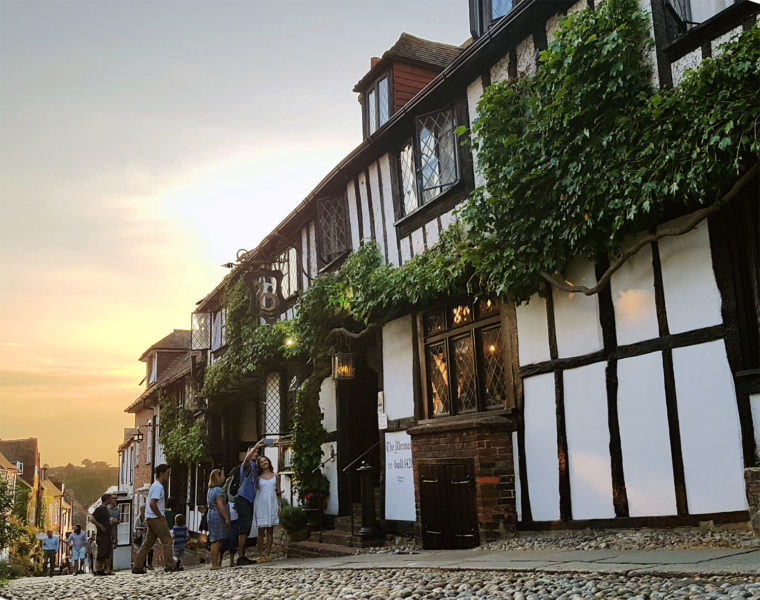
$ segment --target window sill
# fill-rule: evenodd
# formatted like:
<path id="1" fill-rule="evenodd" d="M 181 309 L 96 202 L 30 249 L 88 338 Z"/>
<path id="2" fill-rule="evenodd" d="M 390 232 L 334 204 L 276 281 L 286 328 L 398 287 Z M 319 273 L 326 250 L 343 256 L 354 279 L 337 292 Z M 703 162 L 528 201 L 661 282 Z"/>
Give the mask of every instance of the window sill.
<path id="1" fill-rule="evenodd" d="M 680 36 L 664 47 L 664 51 L 670 61 L 674 62 L 689 53 L 702 47 L 701 46 L 741 25 L 748 18 L 760 13 L 760 4 L 748 0 L 744 0 L 726 8 L 709 19 L 701 23 Z"/>
<path id="2" fill-rule="evenodd" d="M 318 269 L 318 274 L 322 274 L 330 271 L 339 266 L 351 252 L 350 248 L 344 249 L 344 251 L 331 261 Z"/>
<path id="3" fill-rule="evenodd" d="M 414 427 L 409 428 L 407 431 L 410 435 L 426 435 L 435 434 L 446 431 L 455 431 L 474 428 L 488 428 L 493 427 L 502 428 L 510 422 L 510 414 L 502 410 L 494 410 L 494 411 L 474 413 L 449 417 L 443 416 L 422 420 Z"/>
<path id="4" fill-rule="evenodd" d="M 410 235 L 411 233 L 448 212 L 467 199 L 470 190 L 467 190 L 464 181 L 461 180 L 448 190 L 433 200 L 419 207 L 412 212 L 398 219 L 394 224 L 399 238 Z"/>

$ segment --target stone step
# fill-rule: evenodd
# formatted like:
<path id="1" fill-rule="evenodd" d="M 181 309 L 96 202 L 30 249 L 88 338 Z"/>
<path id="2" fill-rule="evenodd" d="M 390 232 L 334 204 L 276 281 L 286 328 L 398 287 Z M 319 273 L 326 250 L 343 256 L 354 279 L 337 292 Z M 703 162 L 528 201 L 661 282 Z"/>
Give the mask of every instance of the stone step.
<path id="1" fill-rule="evenodd" d="M 344 545 L 325 543 L 321 543 L 310 538 L 304 541 L 289 544 L 288 549 L 288 556 L 299 558 L 330 557 L 350 556 L 354 553 L 353 549 Z"/>

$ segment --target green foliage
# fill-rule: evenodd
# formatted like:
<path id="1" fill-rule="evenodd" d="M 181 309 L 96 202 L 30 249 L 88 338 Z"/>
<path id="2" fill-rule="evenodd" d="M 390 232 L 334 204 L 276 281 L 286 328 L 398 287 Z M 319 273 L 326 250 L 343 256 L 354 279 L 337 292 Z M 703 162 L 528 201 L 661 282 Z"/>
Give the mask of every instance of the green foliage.
<path id="1" fill-rule="evenodd" d="M 307 525 L 307 515 L 305 510 L 299 506 L 283 506 L 279 518 L 280 525 L 288 532 L 298 531 L 304 529 Z"/>
<path id="2" fill-rule="evenodd" d="M 12 514 L 15 498 L 14 492 L 5 477 L 0 476 L 0 549 L 8 547 L 11 537 L 11 531 L 10 518 Z"/>
<path id="3" fill-rule="evenodd" d="M 14 516 L 10 518 L 11 536 L 11 541 L 9 545 L 9 551 L 15 563 L 21 567 L 27 575 L 39 574 L 41 570 L 42 558 L 42 551 L 40 542 L 35 537 L 39 530 L 33 526 L 27 524 Z"/>
<path id="4" fill-rule="evenodd" d="M 319 408 L 319 391 L 321 383 L 321 378 L 310 377 L 298 390 L 296 400 L 296 415 L 293 436 L 293 447 L 292 468 L 294 475 L 294 484 L 299 496 L 303 498 L 307 493 L 315 493 L 327 496 L 329 492 L 329 482 L 318 468 L 322 460 L 321 445 L 327 433 L 322 426 L 322 414 Z"/>
<path id="5" fill-rule="evenodd" d="M 255 292 L 243 277 L 234 282 L 228 283 L 225 293 L 227 312 L 226 338 L 227 348 L 221 359 L 206 369 L 204 380 L 203 394 L 209 396 L 222 392 L 232 384 L 247 377 L 255 376 L 258 370 L 268 361 L 284 357 L 287 349 L 286 340 L 293 337 L 293 325 L 288 322 L 277 322 L 271 325 L 259 325 L 259 312 L 256 309 Z"/>
<path id="6" fill-rule="evenodd" d="M 160 421 L 159 440 L 163 447 L 166 458 L 170 463 L 181 463 L 191 465 L 198 463 L 206 454 L 207 432 L 204 420 L 196 417 L 192 411 L 178 405 L 162 396 L 160 408 Z"/>
<path id="7" fill-rule="evenodd" d="M 727 45 L 719 57 L 707 60 L 674 89 L 654 92 L 644 54 L 648 46 L 646 17 L 638 11 L 635 0 L 607 0 L 594 11 L 585 10 L 565 19 L 555 39 L 543 53 L 537 75 L 490 86 L 481 99 L 472 135 L 485 181 L 461 212 L 468 235 L 463 251 L 485 287 L 517 300 L 524 300 L 540 288 L 538 272 L 561 273 L 574 256 L 592 259 L 617 251 L 627 235 L 648 229 L 665 219 L 715 201 L 757 157 L 758 90 L 760 86 L 760 32 L 756 29 L 744 33 L 738 41 Z"/>
<path id="8" fill-rule="evenodd" d="M 31 494 L 31 488 L 17 481 L 17 483 L 14 495 L 14 500 L 12 510 L 12 514 L 19 519 L 26 522 L 28 518 L 29 503 Z"/>

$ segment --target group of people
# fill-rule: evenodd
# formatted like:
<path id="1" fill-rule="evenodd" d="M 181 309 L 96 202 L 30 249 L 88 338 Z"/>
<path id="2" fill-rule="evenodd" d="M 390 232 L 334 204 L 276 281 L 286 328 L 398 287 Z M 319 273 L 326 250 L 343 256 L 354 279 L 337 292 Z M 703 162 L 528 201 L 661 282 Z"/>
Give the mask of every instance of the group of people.
<path id="1" fill-rule="evenodd" d="M 281 494 L 278 477 L 269 458 L 257 452 L 266 442 L 262 440 L 249 449 L 242 463 L 232 469 L 228 477 L 219 469 L 213 469 L 209 478 L 207 497 L 207 517 L 209 537 L 211 544 L 211 569 L 220 569 L 224 551 L 229 552 L 229 564 L 233 567 L 236 547 L 238 556 L 237 565 L 243 565 L 252 563 L 245 555 L 245 545 L 251 531 L 257 531 L 257 549 L 259 562 L 270 561 L 274 526 L 279 524 L 279 516 L 281 508 Z"/>
<path id="2" fill-rule="evenodd" d="M 254 525 L 258 533 L 257 538 L 258 562 L 270 561 L 274 526 L 279 524 L 279 515 L 281 507 L 281 494 L 278 477 L 269 458 L 259 454 L 259 449 L 267 443 L 263 439 L 248 450 L 242 463 L 232 469 L 227 478 L 222 469 L 211 470 L 208 484 L 206 522 L 211 544 L 211 569 L 219 569 L 225 552 L 229 553 L 230 567 L 235 565 L 234 557 L 237 551 L 237 565 L 252 564 L 245 554 L 246 541 Z M 155 480 L 148 493 L 148 502 L 136 525 L 136 537 L 143 538 L 132 568 L 134 574 L 145 574 L 150 565 L 154 545 L 159 540 L 162 548 L 164 568 L 167 572 L 181 570 L 187 532 L 184 516 L 180 514 L 173 516 L 174 527 L 170 528 L 167 518 L 167 500 L 165 496 L 165 485 L 171 474 L 168 465 L 162 464 L 155 467 Z"/>
<path id="3" fill-rule="evenodd" d="M 88 537 L 85 531 L 77 524 L 67 536 L 65 541 L 67 550 L 61 560 L 61 574 L 65 571 L 74 575 L 83 574 L 88 566 L 93 573 L 93 558 L 97 550 L 97 545 L 95 535 Z M 53 530 L 47 530 L 46 536 L 42 539 L 43 559 L 43 574 L 51 576 L 54 574 L 56 559 L 60 544 L 58 536 L 53 534 Z"/>

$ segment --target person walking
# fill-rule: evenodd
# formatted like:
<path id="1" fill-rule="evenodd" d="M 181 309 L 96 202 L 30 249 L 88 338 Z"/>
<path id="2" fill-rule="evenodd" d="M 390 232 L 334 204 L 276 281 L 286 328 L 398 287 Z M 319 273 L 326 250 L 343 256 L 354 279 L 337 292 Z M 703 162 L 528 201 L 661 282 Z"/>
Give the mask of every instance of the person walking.
<path id="1" fill-rule="evenodd" d="M 225 480 L 223 473 L 220 469 L 215 469 L 211 471 L 208 484 L 207 501 L 207 517 L 209 532 L 209 537 L 211 544 L 211 569 L 215 570 L 221 568 L 221 561 L 220 548 L 223 540 L 227 538 L 230 521 L 229 515 L 226 509 L 221 487 Z"/>
<path id="2" fill-rule="evenodd" d="M 111 501 L 112 495 L 107 493 L 101 496 L 101 503 L 89 517 L 89 521 L 96 526 L 96 537 L 97 551 L 95 565 L 95 569 L 92 575 L 104 575 L 108 574 L 109 562 L 113 551 L 111 537 L 111 517 L 108 509 L 108 505 Z"/>
<path id="3" fill-rule="evenodd" d="M 95 564 L 94 566 L 95 557 L 97 550 L 97 546 L 95 534 L 93 533 L 89 538 L 87 544 L 87 556 L 89 568 L 90 573 L 94 574 L 95 570 Z"/>
<path id="4" fill-rule="evenodd" d="M 85 560 L 87 549 L 87 537 L 86 532 L 82 531 L 81 526 L 77 524 L 72 532 L 67 539 L 67 543 L 71 549 L 71 559 L 73 563 L 74 571 L 74 575 L 83 574 L 85 567 Z"/>
<path id="5" fill-rule="evenodd" d="M 274 472 L 272 464 L 269 458 L 261 455 L 258 459 L 258 475 L 257 491 L 254 503 L 254 519 L 258 532 L 257 540 L 258 562 L 267 562 L 271 560 L 271 551 L 273 543 L 273 536 L 274 526 L 279 524 L 279 517 L 281 506 L 281 494 L 278 475 Z M 266 547 L 266 554 L 262 553 Z"/>
<path id="6" fill-rule="evenodd" d="M 148 493 L 148 504 L 145 511 L 147 530 L 147 535 L 137 554 L 132 570 L 136 574 L 146 574 L 144 566 L 146 558 L 149 551 L 158 538 L 162 542 L 165 571 L 170 572 L 176 570 L 172 554 L 172 540 L 165 517 L 165 494 L 164 485 L 168 482 L 170 475 L 169 465 L 161 464 L 155 468 L 155 480 Z"/>
<path id="7" fill-rule="evenodd" d="M 42 538 L 43 560 L 43 575 L 48 574 L 52 577 L 55 569 L 56 557 L 59 547 L 59 540 L 58 536 L 54 535 L 52 530 L 48 529 L 46 537 Z"/>
<path id="8" fill-rule="evenodd" d="M 145 505 L 141 505 L 138 512 L 138 516 L 135 522 L 134 542 L 136 547 L 136 553 L 142 545 L 147 534 L 147 523 L 145 519 Z M 154 547 L 151 547 L 147 555 L 146 563 L 145 567 L 151 571 L 153 568 L 153 563 Z"/>
<path id="9" fill-rule="evenodd" d="M 173 539 L 173 556 L 176 562 L 176 570 L 183 570 L 181 563 L 184 556 L 186 540 L 188 528 L 185 524 L 185 516 L 177 513 L 174 518 L 174 525 L 171 530 L 171 535 Z"/>
<path id="10" fill-rule="evenodd" d="M 248 536 L 253 524 L 253 507 L 256 491 L 258 474 L 255 462 L 258 458 L 258 448 L 264 445 L 264 440 L 249 449 L 242 463 L 234 468 L 239 470 L 238 475 L 240 483 L 235 500 L 235 509 L 238 515 L 238 525 L 239 529 L 238 542 L 238 565 L 245 565 L 252 563 L 245 555 L 245 547 Z"/>

